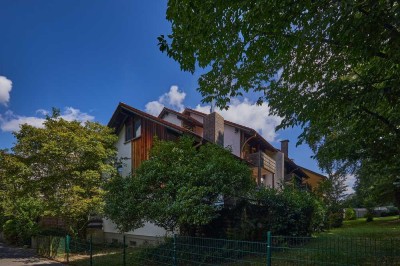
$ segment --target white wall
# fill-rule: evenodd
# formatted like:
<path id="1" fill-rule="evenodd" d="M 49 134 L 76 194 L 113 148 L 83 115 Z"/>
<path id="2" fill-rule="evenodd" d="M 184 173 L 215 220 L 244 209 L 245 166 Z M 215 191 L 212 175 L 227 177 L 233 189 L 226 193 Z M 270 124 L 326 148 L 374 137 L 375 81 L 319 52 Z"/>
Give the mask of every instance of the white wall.
<path id="1" fill-rule="evenodd" d="M 159 236 L 165 236 L 167 231 L 162 228 L 155 225 L 151 223 L 144 223 L 146 224 L 142 227 L 133 231 L 126 232 L 126 234 L 136 235 L 147 236 L 154 236 L 152 237 Z M 116 226 L 111 220 L 107 219 L 103 219 L 103 231 L 109 233 L 119 233 L 119 232 L 116 227 Z"/>
<path id="2" fill-rule="evenodd" d="M 164 120 L 171 123 L 176 125 L 178 126 L 182 126 L 182 123 L 180 119 L 178 119 L 177 115 L 172 113 L 169 113 L 165 115 L 161 118 Z"/>
<path id="3" fill-rule="evenodd" d="M 121 175 L 125 177 L 126 176 L 128 176 L 131 172 L 132 165 L 131 164 L 132 160 L 131 159 L 131 143 L 130 141 L 126 142 L 125 139 L 125 126 L 123 126 L 123 127 L 119 134 L 117 144 L 116 143 L 117 151 L 117 157 L 118 159 L 125 158 L 127 158 L 122 160 L 123 166 Z"/>
<path id="4" fill-rule="evenodd" d="M 203 117 L 193 113 L 190 113 L 190 116 L 194 119 L 202 123 L 204 123 L 204 118 Z"/>
<path id="5" fill-rule="evenodd" d="M 274 188 L 272 187 L 276 188 L 277 186 L 276 187 L 276 182 L 273 177 L 274 174 L 270 173 L 266 173 L 265 176 L 264 185 L 267 187 Z M 273 185 L 273 181 L 275 181 L 274 183 Z"/>
<path id="6" fill-rule="evenodd" d="M 235 128 L 231 126 L 225 124 L 224 127 L 224 145 L 225 147 L 230 146 L 232 149 L 232 153 L 237 156 L 240 157 L 240 133 L 239 129 L 235 134 Z"/>
<path id="7" fill-rule="evenodd" d="M 278 188 L 280 184 L 283 184 L 284 180 L 284 153 L 283 153 L 279 151 L 275 153 L 274 158 L 276 162 L 275 177 L 275 188 Z"/>

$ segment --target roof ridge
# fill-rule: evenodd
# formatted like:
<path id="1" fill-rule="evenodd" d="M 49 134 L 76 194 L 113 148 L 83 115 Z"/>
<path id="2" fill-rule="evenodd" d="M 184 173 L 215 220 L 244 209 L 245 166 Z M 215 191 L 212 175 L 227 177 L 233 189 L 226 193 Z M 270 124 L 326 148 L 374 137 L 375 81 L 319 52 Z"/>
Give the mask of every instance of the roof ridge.
<path id="1" fill-rule="evenodd" d="M 118 107 L 122 107 L 134 112 L 138 113 L 138 114 L 148 118 L 165 125 L 184 132 L 191 132 L 185 128 L 182 127 L 169 122 L 153 115 L 147 113 L 131 106 L 125 103 L 121 102 L 118 105 Z"/>

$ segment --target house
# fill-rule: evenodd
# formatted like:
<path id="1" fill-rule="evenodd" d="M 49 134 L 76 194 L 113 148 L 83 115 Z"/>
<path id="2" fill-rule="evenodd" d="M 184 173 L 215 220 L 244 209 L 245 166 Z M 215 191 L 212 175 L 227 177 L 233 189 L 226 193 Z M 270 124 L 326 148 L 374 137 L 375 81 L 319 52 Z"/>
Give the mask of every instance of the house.
<path id="1" fill-rule="evenodd" d="M 313 190 L 317 188 L 320 183 L 321 182 L 326 179 L 326 176 L 322 175 L 304 167 L 301 167 L 302 171 L 306 174 L 308 178 L 307 178 L 302 181 L 304 185 L 308 186 L 311 189 L 309 190 Z"/>
<path id="2" fill-rule="evenodd" d="M 224 119 L 221 115 L 215 112 L 208 114 L 187 108 L 182 113 L 166 108 L 162 110 L 158 117 L 151 115 L 120 102 L 107 126 L 115 129 L 118 139 L 117 143 L 118 157 L 124 160 L 123 168 L 118 169 L 122 176 L 127 176 L 139 166 L 143 160 L 147 160 L 155 136 L 161 140 L 175 140 L 183 134 L 188 134 L 194 137 L 196 142 L 202 143 L 207 142 L 212 142 L 225 147 L 229 147 L 233 155 L 247 162 L 252 169 L 255 180 L 259 186 L 268 186 L 277 189 L 283 182 L 290 182 L 295 185 L 303 186 L 303 181 L 308 177 L 303 168 L 296 165 L 288 156 L 288 141 L 281 141 L 281 149 L 275 148 L 253 129 Z M 129 245 L 134 246 L 153 241 L 158 237 L 166 234 L 165 230 L 148 222 L 144 227 L 127 233 L 126 237 Z M 108 241 L 122 241 L 122 235 L 118 233 L 112 221 L 104 219 L 103 224 L 104 239 Z"/>

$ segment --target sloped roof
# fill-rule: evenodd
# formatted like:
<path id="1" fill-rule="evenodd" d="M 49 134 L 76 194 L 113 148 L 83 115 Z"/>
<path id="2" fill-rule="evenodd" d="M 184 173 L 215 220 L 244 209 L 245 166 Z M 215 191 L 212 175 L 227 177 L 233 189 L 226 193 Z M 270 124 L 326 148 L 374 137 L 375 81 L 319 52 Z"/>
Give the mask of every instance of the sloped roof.
<path id="1" fill-rule="evenodd" d="M 325 180 L 326 179 L 328 178 L 326 176 L 316 172 L 304 167 L 301 167 L 302 170 L 308 172 L 309 172 Z"/>
<path id="2" fill-rule="evenodd" d="M 205 143 L 210 142 L 193 132 L 185 128 L 181 127 L 157 117 L 130 106 L 122 102 L 120 102 L 117 107 L 112 116 L 107 126 L 115 129 L 117 133 L 121 130 L 125 118 L 127 114 L 135 114 L 141 117 L 143 117 L 168 128 L 180 134 L 187 133 L 194 136 L 201 141 L 199 142 Z M 250 165 L 254 165 L 250 162 L 239 157 L 233 154 L 231 155 L 236 158 Z M 171 111 L 175 113 L 179 113 L 170 109 L 166 108 L 165 107 L 166 111 Z"/>
<path id="3" fill-rule="evenodd" d="M 149 114 L 138 109 L 132 107 L 122 102 L 120 102 L 117 107 L 112 116 L 108 124 L 109 127 L 117 129 L 116 130 L 116 132 L 119 132 L 126 116 L 126 114 L 131 113 L 132 113 L 150 120 L 156 123 L 164 126 L 170 129 L 179 133 L 184 133 L 184 132 L 192 134 L 197 135 L 190 131 L 182 127 L 178 126 L 174 124 L 157 117 Z"/>
<path id="4" fill-rule="evenodd" d="M 241 129 L 245 131 L 249 134 L 255 136 L 256 140 L 257 139 L 266 146 L 269 150 L 273 151 L 277 151 L 277 149 L 273 146 L 266 140 L 255 130 L 249 127 L 244 126 L 224 119 L 224 123 L 233 127 L 235 127 Z M 184 108 L 186 109 L 182 112 L 185 114 L 186 113 L 193 113 L 203 117 L 207 116 L 207 114 L 188 108 Z"/>
<path id="5" fill-rule="evenodd" d="M 202 126 L 202 123 L 191 117 L 187 115 L 166 107 L 165 106 L 158 116 L 158 118 L 161 118 L 161 120 L 163 116 L 169 113 L 173 113 L 173 114 L 177 115 L 178 118 L 182 120 L 186 121 L 198 126 Z"/>

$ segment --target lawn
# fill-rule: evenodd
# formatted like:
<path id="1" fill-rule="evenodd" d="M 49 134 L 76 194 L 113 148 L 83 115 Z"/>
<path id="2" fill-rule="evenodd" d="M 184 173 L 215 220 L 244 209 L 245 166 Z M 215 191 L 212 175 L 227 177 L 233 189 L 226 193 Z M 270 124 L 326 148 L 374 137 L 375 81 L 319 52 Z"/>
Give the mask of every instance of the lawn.
<path id="1" fill-rule="evenodd" d="M 344 221 L 343 227 L 340 227 L 318 235 L 322 236 L 326 236 L 349 237 L 356 237 L 379 238 L 400 238 L 400 221 L 399 216 L 391 216 L 389 217 L 384 217 L 376 218 L 371 222 L 366 223 L 366 218 L 361 218 L 356 220 L 348 221 Z"/>
<path id="2" fill-rule="evenodd" d="M 274 265 L 376 265 L 380 264 L 385 265 L 400 265 L 400 221 L 399 216 L 393 216 L 391 217 L 374 218 L 374 221 L 367 223 L 365 218 L 349 221 L 345 221 L 342 227 L 334 229 L 318 234 L 314 237 L 303 244 L 297 245 L 296 244 L 289 248 L 282 244 L 280 248 L 276 248 L 272 255 L 273 259 Z"/>
<path id="3" fill-rule="evenodd" d="M 400 224 L 400 220 L 398 216 L 374 218 L 374 221 L 367 223 L 365 218 L 349 221 L 345 221 L 343 227 L 320 233 L 311 238 L 285 238 L 273 237 L 272 261 L 273 265 L 381 265 L 400 265 Z M 101 266 L 122 265 L 123 258 L 120 252 L 116 254 L 114 249 L 114 254 L 99 254 L 94 257 L 93 262 L 93 266 Z M 240 257 L 237 262 L 224 263 L 223 265 L 231 266 L 242 265 L 265 265 L 266 257 Z M 137 262 L 135 258 L 140 248 L 127 250 L 126 265 L 144 265 L 142 263 Z M 86 257 L 69 264 L 79 266 L 90 265 L 90 259 Z M 193 253 L 200 252 L 202 248 L 197 246 L 193 246 Z M 147 266 L 162 264 L 147 262 Z M 199 265 L 199 263 L 193 263 L 189 262 L 185 265 Z"/>

